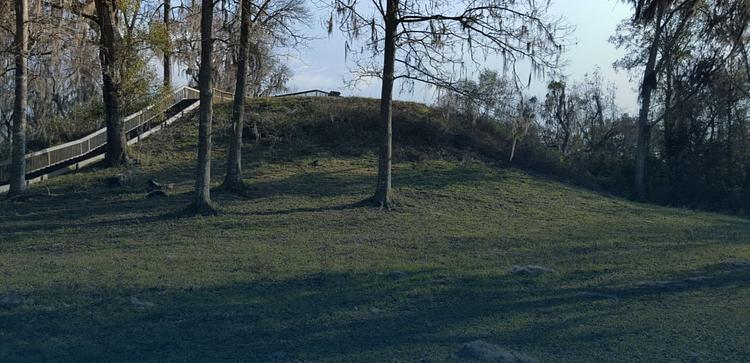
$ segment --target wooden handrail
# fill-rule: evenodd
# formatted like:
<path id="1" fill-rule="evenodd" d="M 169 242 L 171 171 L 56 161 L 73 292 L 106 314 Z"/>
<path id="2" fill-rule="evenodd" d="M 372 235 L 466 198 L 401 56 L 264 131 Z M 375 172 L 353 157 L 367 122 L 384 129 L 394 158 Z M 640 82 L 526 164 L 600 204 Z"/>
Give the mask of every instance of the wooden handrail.
<path id="1" fill-rule="evenodd" d="M 106 145 L 106 126 L 76 140 L 53 146 L 27 154 L 25 158 L 27 166 L 26 173 L 30 174 L 41 170 L 85 155 L 96 149 Z M 129 133 L 150 122 L 157 117 L 161 117 L 161 112 L 149 116 L 147 113 L 163 102 L 173 100 L 167 107 L 171 107 L 186 99 L 199 99 L 200 91 L 185 85 L 175 90 L 172 94 L 161 99 L 155 103 L 144 108 L 122 119 L 124 133 Z M 233 99 L 234 93 L 214 88 L 214 95 L 213 102 L 220 102 Z M 5 182 L 9 179 L 10 160 L 0 161 L 0 183 Z M 284 97 L 302 95 L 310 93 L 320 93 L 328 95 L 339 95 L 339 92 L 327 92 L 319 90 L 305 91 L 279 95 L 273 97 Z M 129 125 L 135 118 L 139 118 L 134 124 Z"/>
<path id="2" fill-rule="evenodd" d="M 106 144 L 106 127 L 104 127 L 76 140 L 53 146 L 34 152 L 27 154 L 25 158 L 27 165 L 26 173 L 30 174 L 57 164 L 86 155 L 93 150 Z M 123 126 L 135 118 L 139 118 L 137 122 L 131 126 L 124 127 L 123 132 L 128 133 L 142 126 L 157 117 L 161 116 L 160 112 L 148 117 L 141 117 L 145 114 L 160 104 L 171 99 L 173 101 L 168 103 L 167 108 L 175 105 L 185 99 L 190 99 L 189 95 L 192 94 L 197 97 L 198 91 L 187 86 L 183 86 L 176 90 L 172 94 L 161 99 L 155 103 L 144 108 L 133 114 L 129 115 L 122 119 Z M 9 174 L 10 160 L 0 162 L 0 182 L 5 181 L 9 178 Z"/>

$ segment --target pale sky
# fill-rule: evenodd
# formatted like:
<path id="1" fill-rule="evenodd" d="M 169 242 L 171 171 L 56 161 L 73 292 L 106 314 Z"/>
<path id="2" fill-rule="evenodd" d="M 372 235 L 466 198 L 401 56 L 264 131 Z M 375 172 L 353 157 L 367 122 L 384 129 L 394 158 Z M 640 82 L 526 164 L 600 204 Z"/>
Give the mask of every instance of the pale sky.
<path id="1" fill-rule="evenodd" d="M 586 73 L 590 73 L 599 68 L 605 83 L 614 83 L 617 88 L 617 103 L 624 111 L 632 113 L 637 109 L 637 98 L 636 87 L 626 72 L 614 70 L 611 64 L 621 56 L 622 51 L 615 49 L 608 41 L 620 21 L 629 17 L 632 12 L 631 7 L 618 0 L 553 0 L 550 11 L 553 16 L 562 16 L 568 24 L 574 28 L 563 58 L 566 64 L 563 73 L 571 80 L 580 81 Z M 345 37 L 337 31 L 329 37 L 322 23 L 327 14 L 323 11 L 316 13 L 319 18 L 311 20 L 313 28 L 310 32 L 315 39 L 309 42 L 307 47 L 288 62 L 294 73 L 290 86 L 295 91 L 311 89 L 340 90 L 344 95 L 351 96 L 379 97 L 379 80 L 376 79 L 355 89 L 345 87 L 345 81 L 352 78 L 349 68 L 354 66 L 345 60 L 344 51 Z M 412 94 L 407 93 L 395 94 L 396 99 L 431 103 L 434 99 L 434 91 L 426 87 L 417 87 Z M 549 80 L 539 79 L 534 81 L 527 93 L 541 97 L 545 94 L 546 84 Z M 502 65 L 489 62 L 481 67 L 500 70 Z"/>

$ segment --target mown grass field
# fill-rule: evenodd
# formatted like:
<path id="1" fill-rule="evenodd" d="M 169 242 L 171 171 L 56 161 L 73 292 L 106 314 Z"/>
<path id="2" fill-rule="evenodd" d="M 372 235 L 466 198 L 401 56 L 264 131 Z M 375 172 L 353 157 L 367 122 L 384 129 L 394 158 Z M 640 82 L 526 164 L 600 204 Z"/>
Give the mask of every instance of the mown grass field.
<path id="1" fill-rule="evenodd" d="M 608 197 L 515 170 L 447 158 L 396 162 L 394 182 L 399 209 L 389 212 L 355 206 L 373 191 L 375 155 L 341 156 L 324 147 L 289 148 L 274 146 L 249 147 L 244 156 L 246 181 L 255 188 L 250 197 L 214 194 L 221 216 L 183 218 L 178 213 L 190 202 L 196 134 L 193 122 L 184 122 L 135 147 L 139 182 L 124 188 L 107 188 L 104 179 L 124 170 L 96 170 L 60 177 L 35 188 L 48 188 L 54 195 L 0 203 L 0 361 L 170 361 L 451 362 L 463 343 L 480 339 L 546 362 L 660 361 L 737 362 L 750 360 L 750 264 L 750 221 L 737 217 L 650 206 Z M 167 198 L 146 199 L 143 184 L 147 178 L 177 185 Z M 514 265 L 541 265 L 555 270 L 538 276 L 518 276 L 508 272 Z M 223 171 L 223 143 L 217 143 L 214 168 L 217 186 Z"/>

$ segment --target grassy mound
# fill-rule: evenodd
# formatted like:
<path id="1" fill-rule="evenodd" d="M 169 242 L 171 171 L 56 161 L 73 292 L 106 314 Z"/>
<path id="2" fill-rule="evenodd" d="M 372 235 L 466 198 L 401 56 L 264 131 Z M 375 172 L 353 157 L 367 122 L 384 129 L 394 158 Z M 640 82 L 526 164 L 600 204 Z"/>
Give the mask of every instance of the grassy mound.
<path id="1" fill-rule="evenodd" d="M 413 161 L 402 159 L 395 164 L 394 184 L 402 206 L 394 213 L 353 206 L 372 192 L 376 161 L 374 154 L 353 146 L 373 142 L 368 136 L 323 141 L 343 124 L 371 121 L 334 119 L 327 134 L 316 124 L 305 129 L 306 116 L 263 120 L 264 144 L 248 147 L 244 155 L 246 182 L 256 188 L 252 199 L 215 194 L 223 213 L 216 217 L 181 218 L 177 213 L 190 202 L 197 135 L 195 122 L 183 122 L 136 146 L 138 182 L 124 188 L 108 188 L 103 180 L 123 170 L 94 170 L 49 180 L 50 195 L 0 205 L 0 361 L 303 361 L 326 362 L 455 361 L 463 358 L 468 343 L 480 340 L 541 361 L 744 361 L 750 354 L 750 315 L 746 305 L 750 298 L 750 221 L 736 217 L 651 206 L 610 198 L 516 170 L 498 168 L 486 163 L 436 155 Z M 146 199 L 143 184 L 148 178 L 175 185 L 166 198 Z M 217 186 L 223 169 L 224 145 L 219 131 L 214 167 Z M 272 107 L 290 107 L 295 101 L 273 101 Z M 311 115 L 305 108 L 303 99 L 296 114 Z M 344 143 L 352 145 L 350 153 L 338 147 Z"/>
<path id="2" fill-rule="evenodd" d="M 379 100 L 363 98 L 308 97 L 304 98 L 275 98 L 254 100 L 248 107 L 252 119 L 258 122 L 258 128 L 264 144 L 288 147 L 303 151 L 309 148 L 323 148 L 339 155 L 357 156 L 377 148 L 379 137 Z M 478 120 L 473 124 L 465 120 L 445 115 L 442 111 L 419 103 L 407 102 L 394 102 L 393 121 L 394 157 L 401 161 L 416 161 L 433 158 L 465 159 L 469 153 L 495 165 L 508 166 L 512 143 L 512 136 L 505 126 L 485 120 Z M 555 152 L 544 147 L 529 136 L 520 140 L 512 165 L 528 170 L 541 171 L 553 175 L 566 176 Z M 223 118 L 229 119 L 228 109 Z M 245 132 L 249 139 L 252 130 Z"/>

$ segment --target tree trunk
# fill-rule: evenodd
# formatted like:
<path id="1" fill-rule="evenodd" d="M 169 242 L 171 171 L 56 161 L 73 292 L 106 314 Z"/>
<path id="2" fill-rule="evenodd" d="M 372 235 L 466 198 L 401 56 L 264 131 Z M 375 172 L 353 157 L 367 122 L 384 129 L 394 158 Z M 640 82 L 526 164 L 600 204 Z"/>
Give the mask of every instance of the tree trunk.
<path id="1" fill-rule="evenodd" d="M 379 150 L 378 175 L 377 186 L 373 200 L 375 204 L 383 208 L 388 208 L 392 207 L 392 98 L 394 79 L 395 57 L 396 47 L 395 42 L 397 27 L 397 16 L 398 0 L 387 0 L 385 34 L 384 59 L 380 112 L 381 124 L 381 142 Z"/>
<path id="2" fill-rule="evenodd" d="M 674 77 L 676 73 L 674 67 L 675 63 L 671 54 L 667 53 L 665 60 L 665 74 L 666 78 L 664 95 L 663 138 L 663 146 L 664 160 L 666 161 L 667 183 L 670 188 L 670 199 L 675 200 L 679 198 L 680 193 L 679 191 L 682 186 L 680 164 L 680 156 L 684 147 L 680 123 L 678 119 L 681 115 L 673 118 L 672 111 L 674 94 L 681 95 L 680 88 L 675 89 Z"/>
<path id="3" fill-rule="evenodd" d="M 171 49 L 164 49 L 163 68 L 163 83 L 164 87 L 168 89 L 171 88 L 172 83 L 171 80 Z M 171 37 L 170 27 L 171 7 L 171 0 L 164 0 L 164 15 L 163 19 L 166 32 L 167 36 Z"/>
<path id="4" fill-rule="evenodd" d="M 261 135 L 258 127 L 258 123 L 257 120 L 253 120 L 252 127 L 252 135 L 254 140 L 256 144 L 260 141 Z"/>
<path id="5" fill-rule="evenodd" d="M 196 179 L 194 199 L 189 209 L 193 212 L 201 214 L 214 214 L 215 211 L 211 204 L 210 191 L 211 163 L 211 139 L 213 91 L 212 86 L 212 66 L 211 62 L 212 52 L 212 42 L 213 0 L 202 0 L 201 15 L 201 62 L 199 72 L 200 105 L 199 118 L 199 136 L 198 155 Z"/>
<path id="6" fill-rule="evenodd" d="M 644 73 L 641 90 L 641 107 L 639 112 L 638 125 L 638 136 L 635 160 L 634 190 L 636 199 L 641 201 L 646 199 L 645 182 L 645 176 L 646 164 L 649 153 L 650 134 L 649 115 L 652 91 L 656 88 L 657 83 L 656 64 L 656 59 L 661 40 L 662 26 L 662 20 L 665 9 L 663 4 L 658 5 L 654 36 L 649 51 L 649 55 Z"/>
<path id="7" fill-rule="evenodd" d="M 28 4 L 27 0 L 16 0 L 15 4 L 16 18 L 15 51 L 15 87 L 14 118 L 12 136 L 11 174 L 9 196 L 21 194 L 26 189 L 26 182 L 25 178 L 26 170 L 25 156 L 26 152 L 27 83 L 28 23 Z"/>
<path id="8" fill-rule="evenodd" d="M 726 158 L 724 171 L 725 170 L 724 180 L 726 185 L 734 185 L 735 181 L 735 168 L 733 164 L 734 157 L 733 152 L 734 148 L 733 141 L 734 136 L 733 117 L 733 104 L 734 102 L 732 94 L 732 87 L 730 83 L 729 88 L 729 93 L 730 95 L 726 101 L 727 105 L 727 133 L 725 151 Z M 733 188 L 726 188 L 730 191 L 727 205 L 729 205 L 733 208 L 738 207 L 735 203 L 736 199 L 740 195 L 735 195 Z"/>
<path id="9" fill-rule="evenodd" d="M 568 116 L 566 108 L 567 101 L 566 98 L 566 87 L 565 83 L 561 83 L 561 88 L 558 100 L 558 103 L 556 113 L 556 117 L 561 128 L 563 132 L 563 138 L 559 148 L 561 153 L 563 156 L 567 155 L 568 149 L 568 145 L 570 137 L 570 126 L 569 124 L 570 120 L 566 117 Z"/>
<path id="10" fill-rule="evenodd" d="M 241 152 L 243 136 L 246 80 L 247 70 L 250 14 L 251 8 L 250 0 L 242 0 L 241 17 L 241 28 L 238 61 L 234 99 L 233 102 L 232 123 L 233 131 L 228 158 L 226 176 L 224 182 L 224 187 L 229 190 L 233 190 L 237 191 L 243 189 L 241 161 Z"/>
<path id="11" fill-rule="evenodd" d="M 119 88 L 120 82 L 118 76 L 116 63 L 117 59 L 116 30 L 113 23 L 114 11 L 113 4 L 106 0 L 96 0 L 95 4 L 100 30 L 100 60 L 102 71 L 102 91 L 105 110 L 105 116 L 107 131 L 107 140 L 105 156 L 105 163 L 111 166 L 121 165 L 127 162 L 127 145 L 120 116 Z"/>

